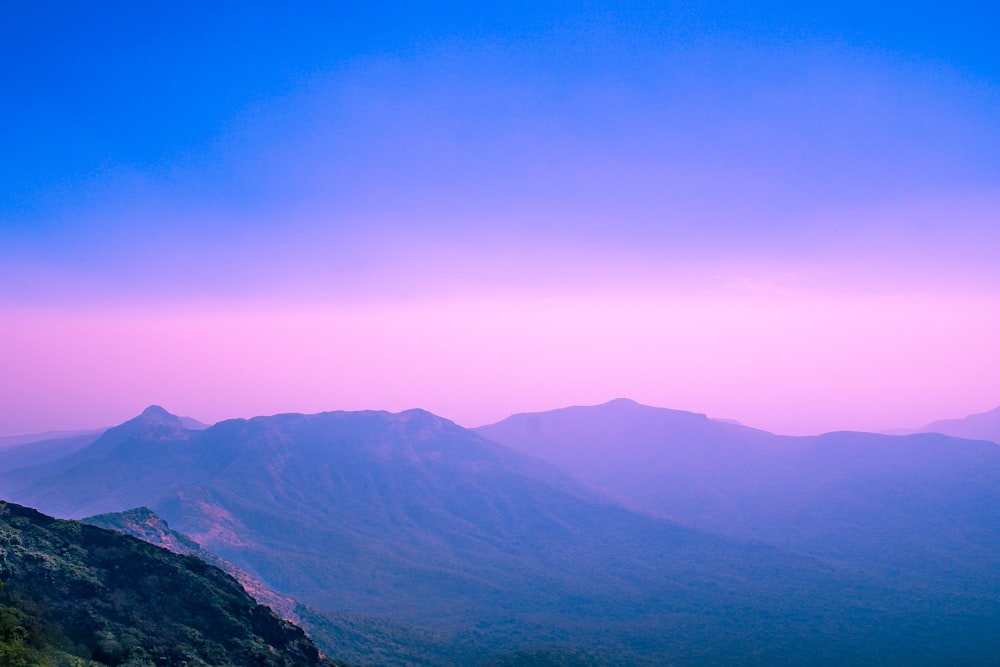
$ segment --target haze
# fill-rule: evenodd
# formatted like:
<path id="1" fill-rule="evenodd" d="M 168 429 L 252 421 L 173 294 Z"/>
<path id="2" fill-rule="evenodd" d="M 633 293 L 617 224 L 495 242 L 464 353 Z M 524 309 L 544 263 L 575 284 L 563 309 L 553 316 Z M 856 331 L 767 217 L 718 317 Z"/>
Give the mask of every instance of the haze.
<path id="1" fill-rule="evenodd" d="M 206 421 L 289 411 L 424 407 L 471 427 L 513 414 L 628 396 L 651 405 L 698 411 L 783 433 L 915 426 L 1000 406 L 1000 275 L 994 266 L 1000 253 L 1000 61 L 991 30 L 999 17 L 983 5 L 787 7 L 746 10 L 734 5 L 566 4 L 495 9 L 375 7 L 369 10 L 303 6 L 276 14 L 257 7 L 147 9 L 128 5 L 6 8 L 0 26 L 4 140 L 0 174 L 0 434 L 96 427 L 123 422 L 153 402 Z"/>

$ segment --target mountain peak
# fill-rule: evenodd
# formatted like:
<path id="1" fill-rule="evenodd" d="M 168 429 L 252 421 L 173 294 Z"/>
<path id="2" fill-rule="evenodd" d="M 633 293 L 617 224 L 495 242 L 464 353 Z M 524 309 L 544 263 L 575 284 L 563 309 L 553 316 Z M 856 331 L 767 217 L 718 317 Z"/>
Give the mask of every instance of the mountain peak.
<path id="1" fill-rule="evenodd" d="M 176 428 L 180 428 L 190 430 L 204 430 L 208 425 L 190 417 L 179 416 L 171 413 L 159 405 L 150 405 L 133 421 L 137 421 L 147 424 L 165 425 Z"/>
<path id="2" fill-rule="evenodd" d="M 676 418 L 689 418 L 708 419 L 705 414 L 691 411 L 651 406 L 626 397 L 620 397 L 599 405 L 591 406 L 579 406 L 589 410 L 593 410 L 600 409 L 631 413 L 645 413 L 649 414 L 656 413 L 660 415 L 672 415 Z"/>
<path id="3" fill-rule="evenodd" d="M 609 401 L 604 405 L 613 406 L 634 406 L 641 405 L 636 401 L 626 397 L 619 397 Z"/>
<path id="4" fill-rule="evenodd" d="M 130 422 L 147 426 L 163 426 L 182 429 L 186 428 L 182 418 L 169 412 L 162 407 L 157 405 L 151 405 Z"/>

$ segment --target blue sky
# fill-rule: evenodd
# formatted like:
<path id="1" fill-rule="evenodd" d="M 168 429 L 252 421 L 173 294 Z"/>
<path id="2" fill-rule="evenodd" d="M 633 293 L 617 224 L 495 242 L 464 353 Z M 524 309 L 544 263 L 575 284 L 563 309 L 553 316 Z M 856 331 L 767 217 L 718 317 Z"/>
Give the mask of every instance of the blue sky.
<path id="1" fill-rule="evenodd" d="M 349 305 L 381 303 L 388 313 L 435 312 L 448 299 L 443 328 L 497 298 L 512 321 L 531 316 L 538 295 L 592 311 L 639 298 L 660 309 L 663 298 L 718 300 L 718 312 L 759 299 L 785 299 L 781 308 L 763 310 L 803 318 L 817 302 L 833 317 L 856 318 L 872 295 L 942 313 L 975 331 L 992 331 L 974 314 L 993 306 L 1000 291 L 995 259 L 1000 251 L 1000 49 L 993 34 L 999 11 L 986 3 L 912 4 L 579 3 L 463 5 L 238 4 L 137 6 L 132 3 L 7 3 L 0 26 L 0 78 L 8 103 L 0 106 L 4 159 L 0 166 L 0 302 L 12 327 L 38 328 L 37 309 L 209 308 L 234 310 L 295 305 L 334 312 Z M 993 407 L 1000 394 L 975 377 L 951 404 L 929 390 L 881 418 L 887 422 Z M 637 369 L 614 390 L 662 404 L 683 398 L 683 386 L 657 388 Z M 449 399 L 442 388 L 384 400 L 387 405 L 426 404 L 479 418 L 483 414 Z M 517 409 L 604 398 L 597 375 L 583 394 L 551 392 L 533 402 L 490 400 Z M 921 355 L 945 361 L 961 340 L 939 337 L 921 344 Z M 733 399 L 717 407 L 746 420 L 736 396 L 747 387 L 719 371 L 717 383 L 733 382 Z M 616 341 L 604 338 L 581 346 L 581 357 L 600 356 Z M 10 414 L 6 431 L 54 420 L 49 407 L 22 425 Z M 856 423 L 815 416 L 790 428 Z M 875 342 L 860 340 L 859 361 L 879 356 Z M 940 390 L 954 397 L 963 377 L 957 370 Z M 776 396 L 773 414 L 800 409 Z M 705 392 L 676 407 L 704 408 Z M 16 412 L 45 396 L 43 382 Z M 549 323 L 552 341 L 570 334 Z M 71 422 L 83 406 L 58 418 Z M 274 405 L 261 397 L 255 411 Z"/>

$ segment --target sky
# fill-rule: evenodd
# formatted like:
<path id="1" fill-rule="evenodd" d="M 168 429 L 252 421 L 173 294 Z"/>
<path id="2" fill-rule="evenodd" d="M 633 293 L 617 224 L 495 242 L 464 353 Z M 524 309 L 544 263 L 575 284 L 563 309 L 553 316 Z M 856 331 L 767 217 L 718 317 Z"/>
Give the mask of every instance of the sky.
<path id="1" fill-rule="evenodd" d="M 611 2 L 461 4 L 313 3 L 33 3 L 13 1 L 0 10 L 0 434 L 108 426 L 131 417 L 151 403 L 206 421 L 290 411 L 424 408 L 472 427 L 516 413 L 629 397 L 648 404 L 695 411 L 783 433 L 908 427 L 1000 406 L 1000 45 L 993 35 L 1000 11 L 988 3 L 779 3 Z"/>

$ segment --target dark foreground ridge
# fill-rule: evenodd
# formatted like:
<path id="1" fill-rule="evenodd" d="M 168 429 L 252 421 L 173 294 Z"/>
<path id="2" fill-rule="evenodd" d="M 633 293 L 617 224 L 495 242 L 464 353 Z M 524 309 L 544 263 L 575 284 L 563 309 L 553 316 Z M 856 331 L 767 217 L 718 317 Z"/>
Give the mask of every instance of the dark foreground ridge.
<path id="1" fill-rule="evenodd" d="M 236 579 L 240 584 L 257 602 L 271 608 L 280 617 L 297 625 L 302 623 L 296 609 L 296 602 L 292 599 L 281 595 L 272 590 L 255 576 L 206 550 L 187 536 L 171 529 L 167 522 L 145 506 L 123 512 L 102 514 L 82 519 L 83 523 L 129 535 L 177 554 L 194 556 L 222 570 Z"/>
<path id="2" fill-rule="evenodd" d="M 188 666 L 331 667 L 336 664 L 324 658 L 300 628 L 276 617 L 271 610 L 256 603 L 231 576 L 195 557 L 178 555 L 122 534 L 73 521 L 58 520 L 21 506 L 0 500 L 0 666 L 23 667 L 54 665 L 105 666 Z"/>

